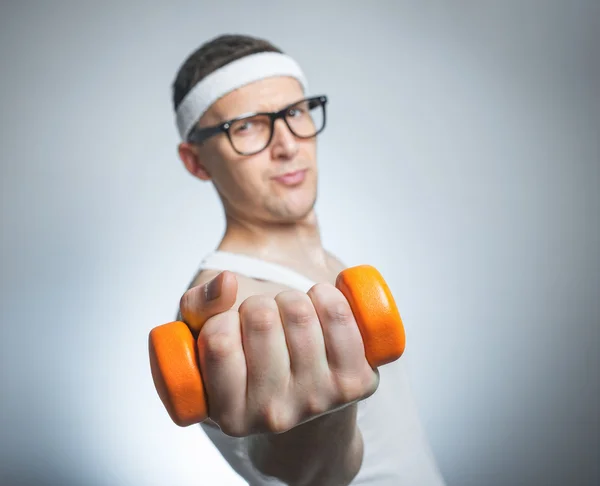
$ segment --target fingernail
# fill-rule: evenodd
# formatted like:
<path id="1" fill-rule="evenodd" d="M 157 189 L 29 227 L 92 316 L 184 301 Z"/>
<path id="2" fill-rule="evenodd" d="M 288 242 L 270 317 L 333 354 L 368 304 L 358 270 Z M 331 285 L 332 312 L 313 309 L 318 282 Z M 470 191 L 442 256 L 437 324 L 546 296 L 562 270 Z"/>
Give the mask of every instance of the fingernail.
<path id="1" fill-rule="evenodd" d="M 212 301 L 216 299 L 221 295 L 222 279 L 221 274 L 210 281 L 206 288 L 206 301 L 208 302 Z"/>

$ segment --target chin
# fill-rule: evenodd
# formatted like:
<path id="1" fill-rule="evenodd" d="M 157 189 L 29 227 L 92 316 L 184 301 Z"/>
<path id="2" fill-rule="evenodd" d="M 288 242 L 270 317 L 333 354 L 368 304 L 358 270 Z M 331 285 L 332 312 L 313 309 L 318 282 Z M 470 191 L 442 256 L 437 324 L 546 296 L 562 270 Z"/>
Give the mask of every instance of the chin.
<path id="1" fill-rule="evenodd" d="M 279 188 L 271 193 L 265 202 L 265 208 L 272 219 L 281 222 L 299 222 L 304 220 L 312 214 L 316 203 L 317 193 L 316 182 L 313 177 L 309 177 L 301 183 L 292 187 L 287 187 L 284 191 Z"/>
<path id="2" fill-rule="evenodd" d="M 285 218 L 290 222 L 300 222 L 306 220 L 314 214 L 314 209 L 316 200 L 314 197 L 304 204 L 291 207 L 288 206 L 282 215 Z"/>

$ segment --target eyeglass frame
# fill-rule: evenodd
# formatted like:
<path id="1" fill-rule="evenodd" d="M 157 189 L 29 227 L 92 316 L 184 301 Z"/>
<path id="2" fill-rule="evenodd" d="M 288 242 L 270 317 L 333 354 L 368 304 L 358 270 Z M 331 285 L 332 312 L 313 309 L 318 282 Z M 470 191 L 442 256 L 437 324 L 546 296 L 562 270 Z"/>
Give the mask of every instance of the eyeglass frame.
<path id="1" fill-rule="evenodd" d="M 273 112 L 252 112 L 240 115 L 236 117 L 223 122 L 218 125 L 200 128 L 195 126 L 187 137 L 187 141 L 191 143 L 200 144 L 212 137 L 220 134 L 225 133 L 234 151 L 240 155 L 245 156 L 255 155 L 263 151 L 270 145 L 273 138 L 275 121 L 282 119 L 292 134 L 301 139 L 309 139 L 314 137 L 323 131 L 326 125 L 326 105 L 329 98 L 325 95 L 319 95 L 301 99 L 288 105 L 279 111 Z M 259 150 L 248 153 L 237 150 L 234 144 L 229 130 L 234 123 L 254 116 L 268 116 L 270 123 L 270 136 L 264 147 Z M 317 101 L 322 105 L 323 113 L 323 118 L 322 127 L 313 134 L 309 136 L 300 136 L 292 129 L 286 117 L 287 111 L 302 102 L 307 102 L 309 103 Z"/>

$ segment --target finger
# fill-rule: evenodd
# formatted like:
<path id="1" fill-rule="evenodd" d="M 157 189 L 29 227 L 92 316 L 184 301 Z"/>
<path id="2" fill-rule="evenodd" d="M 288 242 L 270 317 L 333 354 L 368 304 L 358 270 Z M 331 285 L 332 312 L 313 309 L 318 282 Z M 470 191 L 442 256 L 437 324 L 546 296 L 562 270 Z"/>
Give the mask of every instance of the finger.
<path id="1" fill-rule="evenodd" d="M 309 290 L 308 295 L 312 302 L 319 318 L 323 334 L 329 367 L 332 371 L 346 375 L 362 373 L 366 362 L 362 337 L 348 302 L 342 293 L 331 284 L 317 284 Z"/>
<path id="2" fill-rule="evenodd" d="M 278 294 L 275 299 L 279 309 L 290 358 L 290 369 L 295 381 L 301 386 L 310 387 L 329 375 L 329 367 L 323 334 L 317 313 L 309 296 L 305 293 L 294 291 L 285 291 Z"/>
<path id="3" fill-rule="evenodd" d="M 290 359 L 277 305 L 274 299 L 266 296 L 256 295 L 248 298 L 242 303 L 239 309 L 242 333 L 242 340 L 248 373 L 248 395 L 249 407 L 260 407 L 271 401 L 275 395 L 280 396 L 285 393 L 289 385 L 290 367 Z"/>
<path id="4" fill-rule="evenodd" d="M 245 413 L 247 373 L 245 358 L 242 343 L 239 316 L 238 312 L 232 310 L 217 315 L 207 320 L 198 337 L 197 343 L 202 376 L 207 394 L 209 415 L 222 429 L 227 435 L 237 435 L 246 433 L 243 429 Z"/>
<path id="5" fill-rule="evenodd" d="M 234 274 L 228 271 L 224 271 L 206 284 L 196 286 L 185 292 L 180 301 L 180 308 L 183 321 L 189 326 L 193 333 L 197 336 L 205 322 L 210 318 L 216 315 L 231 309 L 235 302 L 238 288 L 237 280 Z"/>

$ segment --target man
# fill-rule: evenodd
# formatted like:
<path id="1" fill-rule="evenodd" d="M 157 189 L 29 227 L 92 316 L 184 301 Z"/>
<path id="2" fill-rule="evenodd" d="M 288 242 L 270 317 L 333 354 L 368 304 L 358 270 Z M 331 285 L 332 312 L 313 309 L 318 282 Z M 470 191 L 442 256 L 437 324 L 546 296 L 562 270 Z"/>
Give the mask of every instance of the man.
<path id="1" fill-rule="evenodd" d="M 178 72 L 172 91 L 181 142 L 177 151 L 188 172 L 200 180 L 212 182 L 222 202 L 227 228 L 216 250 L 205 257 L 187 292 L 181 297 L 179 318 L 199 334 L 199 353 L 210 406 L 210 419 L 200 425 L 234 470 L 252 485 L 443 485 L 420 425 L 400 360 L 375 371 L 366 362 L 360 334 L 345 298 L 333 285 L 344 264 L 323 247 L 314 207 L 317 195 L 316 137 L 325 128 L 327 97 L 321 94 L 311 95 L 299 64 L 270 43 L 250 36 L 228 35 L 215 38 L 190 55 Z"/>

